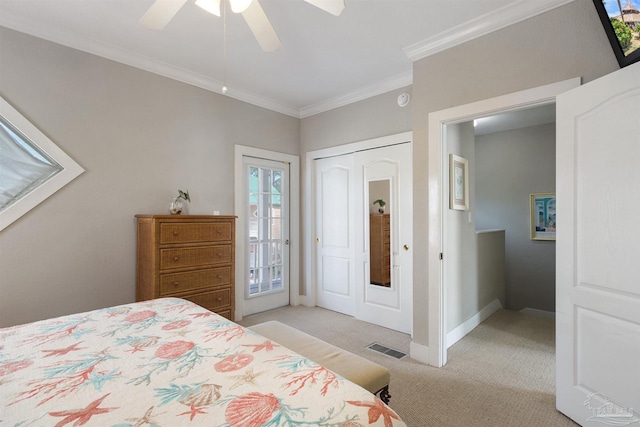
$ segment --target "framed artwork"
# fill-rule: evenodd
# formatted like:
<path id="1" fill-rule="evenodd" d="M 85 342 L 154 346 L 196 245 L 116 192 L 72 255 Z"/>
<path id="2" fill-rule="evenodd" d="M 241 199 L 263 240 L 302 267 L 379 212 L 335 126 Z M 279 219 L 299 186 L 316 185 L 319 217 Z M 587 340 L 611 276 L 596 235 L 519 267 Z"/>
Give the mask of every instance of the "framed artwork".
<path id="1" fill-rule="evenodd" d="M 531 240 L 556 240 L 556 197 L 555 193 L 538 193 L 530 195 L 530 213 L 531 235 Z"/>
<path id="2" fill-rule="evenodd" d="M 640 0 L 609 1 L 597 0 L 592 0 L 597 11 L 612 48 L 620 66 L 624 67 L 640 60 Z"/>
<path id="3" fill-rule="evenodd" d="M 454 154 L 450 154 L 449 159 L 449 170 L 450 174 L 449 181 L 449 208 L 455 210 L 469 210 L 469 193 L 468 189 L 469 185 L 468 174 L 468 160 Z"/>

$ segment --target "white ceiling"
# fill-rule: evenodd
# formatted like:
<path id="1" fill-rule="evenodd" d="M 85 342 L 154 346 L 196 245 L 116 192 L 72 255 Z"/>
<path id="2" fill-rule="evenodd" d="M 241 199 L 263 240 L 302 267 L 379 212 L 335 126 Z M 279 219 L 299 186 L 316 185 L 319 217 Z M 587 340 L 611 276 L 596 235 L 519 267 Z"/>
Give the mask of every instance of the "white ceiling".
<path id="1" fill-rule="evenodd" d="M 519 110 L 510 111 L 503 113 L 476 119 L 474 130 L 476 136 L 517 129 L 546 124 L 555 123 L 556 119 L 556 112 L 555 103 Z"/>
<path id="2" fill-rule="evenodd" d="M 232 14 L 227 19 L 227 76 L 228 96 L 296 117 L 304 117 L 361 99 L 412 84 L 412 61 L 567 3 L 574 0 L 348 0 L 341 16 L 335 17 L 301 0 L 259 0 L 282 42 L 280 50 L 268 53 L 262 51 L 241 16 Z M 0 25 L 134 66 L 220 93 L 224 76 L 222 19 L 203 11 L 190 0 L 162 32 L 145 29 L 138 21 L 154 0 L 0 0 Z"/>

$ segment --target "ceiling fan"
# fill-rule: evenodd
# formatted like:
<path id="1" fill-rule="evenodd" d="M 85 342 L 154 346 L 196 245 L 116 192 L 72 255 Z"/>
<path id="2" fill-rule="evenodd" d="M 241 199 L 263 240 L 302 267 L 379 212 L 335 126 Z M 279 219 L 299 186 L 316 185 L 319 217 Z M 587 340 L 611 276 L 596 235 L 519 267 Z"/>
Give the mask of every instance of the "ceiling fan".
<path id="1" fill-rule="evenodd" d="M 258 0 L 228 0 L 232 12 L 241 13 L 258 42 L 263 50 L 268 52 L 276 50 L 282 45 L 274 29 L 268 19 Z M 156 0 L 141 18 L 140 23 L 147 28 L 155 30 L 162 30 L 185 4 L 188 0 Z M 340 15 L 345 6 L 344 0 L 303 0 L 306 2 L 336 16 Z M 219 17 L 221 16 L 221 2 L 226 0 L 196 0 L 196 4 L 205 10 Z"/>

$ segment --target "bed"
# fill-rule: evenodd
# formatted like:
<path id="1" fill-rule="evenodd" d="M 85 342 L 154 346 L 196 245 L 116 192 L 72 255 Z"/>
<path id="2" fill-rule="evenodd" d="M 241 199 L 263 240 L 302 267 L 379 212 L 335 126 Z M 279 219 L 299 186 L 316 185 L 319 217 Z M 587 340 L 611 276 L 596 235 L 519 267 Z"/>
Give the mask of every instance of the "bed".
<path id="1" fill-rule="evenodd" d="M 165 298 L 108 308 L 46 320 L 0 330 L 0 426 L 168 426 L 189 425 L 245 427 L 274 426 L 377 426 L 406 426 L 396 413 L 366 390 L 297 354 L 243 327 L 188 301 L 175 298 Z"/>

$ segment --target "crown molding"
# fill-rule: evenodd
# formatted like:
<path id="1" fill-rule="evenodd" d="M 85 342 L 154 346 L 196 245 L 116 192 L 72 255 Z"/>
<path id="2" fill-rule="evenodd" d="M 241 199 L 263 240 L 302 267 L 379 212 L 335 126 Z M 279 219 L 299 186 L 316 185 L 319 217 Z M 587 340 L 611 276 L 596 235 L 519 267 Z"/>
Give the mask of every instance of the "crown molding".
<path id="1" fill-rule="evenodd" d="M 300 118 L 305 118 L 343 106 L 397 89 L 412 85 L 413 81 L 413 72 L 412 70 L 396 75 L 384 80 L 349 93 L 299 109 L 299 114 Z"/>
<path id="2" fill-rule="evenodd" d="M 482 36 L 520 22 L 569 3 L 576 0 L 520 0 L 514 3 L 509 4 L 490 13 L 477 17 L 472 20 L 454 27 L 450 30 L 404 48 L 403 52 L 414 62 L 421 59 Z"/>
<path id="3" fill-rule="evenodd" d="M 0 26 L 53 42 L 71 48 L 95 55 L 188 84 L 244 102 L 287 115 L 299 118 L 299 112 L 297 108 L 279 103 L 251 92 L 230 86 L 227 93 L 223 94 L 221 89 L 224 83 L 215 79 L 178 67 L 93 39 L 88 38 L 69 31 L 60 30 L 55 28 L 19 18 L 11 13 L 3 12 L 0 16 Z"/>
<path id="4" fill-rule="evenodd" d="M 11 13 L 3 12 L 0 16 L 0 26 L 24 33 L 78 50 L 92 54 L 191 85 L 269 110 L 297 118 L 305 118 L 413 84 L 412 70 L 391 77 L 379 82 L 333 98 L 300 108 L 278 102 L 260 95 L 231 86 L 226 94 L 222 94 L 223 83 L 213 78 L 162 62 L 100 41 L 19 18 Z M 511 25 L 569 3 L 576 0 L 520 0 L 488 14 L 483 15 L 423 41 L 404 48 L 403 51 L 413 62 L 418 60 Z"/>

